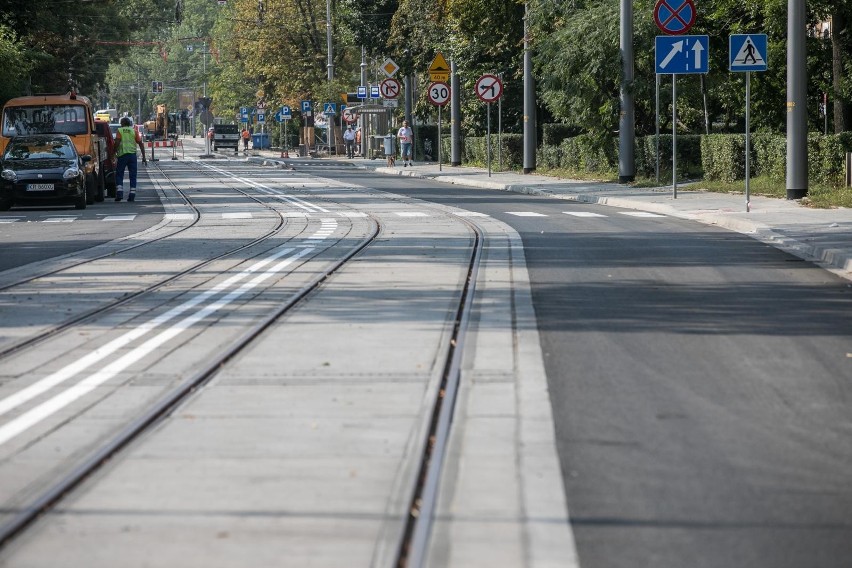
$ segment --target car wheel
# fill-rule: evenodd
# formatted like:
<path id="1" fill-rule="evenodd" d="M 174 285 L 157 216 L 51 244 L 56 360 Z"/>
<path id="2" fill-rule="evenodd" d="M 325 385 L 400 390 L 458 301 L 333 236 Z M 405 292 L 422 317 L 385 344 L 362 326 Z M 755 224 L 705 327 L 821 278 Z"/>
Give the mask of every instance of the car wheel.
<path id="1" fill-rule="evenodd" d="M 94 174 L 88 174 L 86 177 L 85 190 L 84 188 L 85 199 L 85 203 L 89 205 L 93 204 L 95 200 L 95 197 L 97 182 L 96 178 Z"/>
<path id="2" fill-rule="evenodd" d="M 75 209 L 81 210 L 85 209 L 88 203 L 87 195 L 88 193 L 88 182 L 89 178 L 94 176 L 86 176 L 86 183 L 84 183 L 82 195 L 74 199 L 74 205 Z"/>
<path id="3" fill-rule="evenodd" d="M 0 211 L 6 211 L 10 210 L 13 205 L 13 200 L 9 199 L 0 199 Z"/>

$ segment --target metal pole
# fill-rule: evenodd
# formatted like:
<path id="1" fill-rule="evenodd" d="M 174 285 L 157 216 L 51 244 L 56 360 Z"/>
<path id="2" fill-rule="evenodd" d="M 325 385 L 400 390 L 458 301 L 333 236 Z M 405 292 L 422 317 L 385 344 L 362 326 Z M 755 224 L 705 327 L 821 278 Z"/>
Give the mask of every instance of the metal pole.
<path id="1" fill-rule="evenodd" d="M 677 199 L 677 148 L 676 144 L 677 116 L 676 102 L 677 98 L 676 83 L 676 75 L 672 74 L 672 79 L 673 83 L 672 90 L 672 154 L 672 176 L 673 198 Z"/>
<path id="2" fill-rule="evenodd" d="M 745 186 L 746 208 L 747 212 L 750 212 L 750 97 L 751 93 L 750 80 L 751 71 L 746 71 L 746 95 L 745 118 Z"/>
<path id="3" fill-rule="evenodd" d="M 620 98 L 621 106 L 619 132 L 619 183 L 631 182 L 635 180 L 635 158 L 634 154 L 635 132 L 635 122 L 634 97 L 632 91 L 634 76 L 633 27 L 633 17 L 632 0 L 621 0 L 620 17 L 620 45 L 622 60 L 622 78 L 620 90 Z"/>
<path id="4" fill-rule="evenodd" d="M 805 197 L 808 191 L 807 130 L 807 85 L 805 0 L 788 0 L 788 26 L 787 35 L 788 39 L 787 58 L 787 147 L 786 194 L 787 199 L 799 199 Z"/>
<path id="5" fill-rule="evenodd" d="M 526 1 L 524 20 L 524 62 L 523 66 L 524 78 L 524 88 L 523 107 L 524 111 L 523 140 L 524 149 L 523 166 L 523 173 L 527 174 L 533 172 L 536 168 L 536 117 L 535 92 L 532 74 L 532 57 L 529 42 L 529 5 Z"/>
<path id="6" fill-rule="evenodd" d="M 326 0 L 326 8 L 327 16 L 326 20 L 327 36 L 327 43 L 328 61 L 327 65 L 328 71 L 328 94 L 330 100 L 332 96 L 332 85 L 334 77 L 334 71 L 332 45 L 331 5 L 331 0 Z M 336 153 L 336 141 L 334 135 L 334 120 L 331 116 L 328 121 L 328 136 L 329 158 Z"/>
<path id="7" fill-rule="evenodd" d="M 361 133 L 361 142 L 359 152 L 362 158 L 368 158 L 368 153 L 366 149 L 367 145 L 366 131 L 367 115 L 363 113 L 359 116 L 359 121 Z M 366 87 L 367 83 L 367 74 L 366 51 L 365 45 L 361 47 L 360 81 L 360 86 Z M 365 104 L 365 100 L 361 100 L 361 105 Z"/>
<path id="8" fill-rule="evenodd" d="M 498 146 L 497 150 L 498 160 L 498 170 L 502 171 L 502 95 L 498 100 Z M 503 74 L 501 71 L 498 75 L 502 85 L 503 78 Z"/>
<path id="9" fill-rule="evenodd" d="M 441 122 L 442 106 L 438 104 L 438 146 L 437 151 L 439 167 L 439 171 L 442 171 L 442 156 L 441 147 L 442 133 Z"/>
<path id="10" fill-rule="evenodd" d="M 450 60 L 451 74 L 451 90 L 450 94 L 451 114 L 451 157 L 450 162 L 452 166 L 461 166 L 461 133 L 460 128 L 461 108 L 460 97 L 461 99 L 460 82 L 460 78 L 456 66 L 455 61 Z M 440 149 L 441 141 L 439 135 L 438 145 Z"/>
<path id="11" fill-rule="evenodd" d="M 660 184 L 660 98 L 661 76 L 662 75 L 656 74 L 656 123 L 655 134 L 656 156 L 656 183 Z"/>
<path id="12" fill-rule="evenodd" d="M 487 105 L 487 158 L 488 176 L 491 177 L 491 113 L 490 115 L 491 107 L 490 101 Z"/>

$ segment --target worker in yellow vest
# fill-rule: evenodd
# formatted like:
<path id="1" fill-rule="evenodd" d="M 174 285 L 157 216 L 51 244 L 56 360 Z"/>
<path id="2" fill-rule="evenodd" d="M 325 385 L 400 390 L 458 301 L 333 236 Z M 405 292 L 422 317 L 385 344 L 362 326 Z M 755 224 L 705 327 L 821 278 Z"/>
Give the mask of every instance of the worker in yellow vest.
<path id="1" fill-rule="evenodd" d="M 125 168 L 129 173 L 129 179 L 130 185 L 128 197 L 128 201 L 134 201 L 137 187 L 137 163 L 136 146 L 141 150 L 143 163 L 147 163 L 140 133 L 133 128 L 130 117 L 121 117 L 120 126 L 117 130 L 115 140 L 117 160 L 116 169 L 116 194 L 115 201 L 120 201 L 124 198 L 123 183 Z"/>

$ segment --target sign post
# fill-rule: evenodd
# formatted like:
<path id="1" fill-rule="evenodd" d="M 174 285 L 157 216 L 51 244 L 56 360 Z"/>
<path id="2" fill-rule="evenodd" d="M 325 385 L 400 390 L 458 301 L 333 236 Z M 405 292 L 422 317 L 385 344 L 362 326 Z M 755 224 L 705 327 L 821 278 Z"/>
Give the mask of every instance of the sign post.
<path id="1" fill-rule="evenodd" d="M 487 158 L 488 176 L 491 177 L 491 118 L 490 120 L 491 103 L 501 98 L 503 90 L 502 82 L 498 76 L 491 74 L 483 74 L 477 81 L 475 87 L 477 97 L 488 105 L 487 112 Z"/>
<path id="2" fill-rule="evenodd" d="M 734 34 L 729 37 L 729 70 L 733 72 L 746 72 L 745 133 L 745 185 L 746 211 L 750 213 L 750 97 L 751 93 L 750 78 L 752 71 L 767 71 L 767 34 Z"/>
<path id="3" fill-rule="evenodd" d="M 673 198 L 677 199 L 677 156 L 676 137 L 677 115 L 676 101 L 677 97 L 676 78 L 678 74 L 694 74 L 707 73 L 709 69 L 709 36 L 704 35 L 700 36 L 655 36 L 655 66 L 656 74 L 671 74 L 673 83 L 672 90 L 672 166 L 673 170 L 672 175 Z"/>
<path id="4" fill-rule="evenodd" d="M 442 137 L 441 126 L 441 109 L 449 101 L 450 95 L 450 87 L 444 82 L 436 82 L 431 83 L 427 89 L 427 97 L 430 103 L 438 107 L 438 147 L 437 151 L 439 166 L 439 171 L 442 171 L 441 146 Z"/>

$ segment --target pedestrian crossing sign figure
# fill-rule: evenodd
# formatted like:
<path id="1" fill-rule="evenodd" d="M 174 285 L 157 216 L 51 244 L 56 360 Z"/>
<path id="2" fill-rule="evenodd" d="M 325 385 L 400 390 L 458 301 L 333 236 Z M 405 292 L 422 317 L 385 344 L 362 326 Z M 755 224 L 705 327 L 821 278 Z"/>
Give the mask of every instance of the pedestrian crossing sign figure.
<path id="1" fill-rule="evenodd" d="M 730 36 L 729 41 L 729 50 L 730 55 L 729 64 L 730 71 L 738 72 L 751 71 L 765 71 L 767 68 L 767 38 L 766 34 L 735 34 Z"/>

